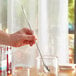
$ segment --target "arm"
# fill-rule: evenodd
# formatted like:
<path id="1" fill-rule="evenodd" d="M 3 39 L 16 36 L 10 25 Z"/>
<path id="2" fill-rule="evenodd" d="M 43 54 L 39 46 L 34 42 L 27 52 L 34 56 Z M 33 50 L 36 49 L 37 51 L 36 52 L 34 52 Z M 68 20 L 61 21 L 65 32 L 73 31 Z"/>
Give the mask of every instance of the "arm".
<path id="1" fill-rule="evenodd" d="M 0 44 L 4 45 L 8 45 L 9 43 L 9 34 L 6 33 L 0 30 Z"/>

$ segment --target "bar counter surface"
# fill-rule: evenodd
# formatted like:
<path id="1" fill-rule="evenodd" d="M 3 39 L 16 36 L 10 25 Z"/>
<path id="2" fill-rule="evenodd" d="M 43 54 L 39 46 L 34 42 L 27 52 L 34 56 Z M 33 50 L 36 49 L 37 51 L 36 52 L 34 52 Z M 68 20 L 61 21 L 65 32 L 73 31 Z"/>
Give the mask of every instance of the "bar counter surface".
<path id="1" fill-rule="evenodd" d="M 59 66 L 60 69 L 59 69 L 58 76 L 76 76 L 76 66 Z M 28 76 L 33 76 L 33 75 L 36 76 L 35 72 L 36 73 L 36 69 L 35 68 L 31 69 L 31 72 L 32 74 L 30 74 Z M 17 74 L 17 76 L 23 76 L 24 72 L 22 71 L 21 74 L 20 73 L 19 74 Z M 12 76 L 12 74 L 8 74 L 7 76 Z M 2 76 L 0 71 L 0 76 Z M 55 76 L 55 75 L 50 75 L 50 76 Z M 41 75 L 41 76 L 45 76 L 45 75 Z M 26 76 L 25 74 L 24 76 Z M 22 73 L 23 72 L 23 74 Z M 16 76 L 16 75 L 15 75 Z M 46 75 L 47 76 L 47 75 Z"/>

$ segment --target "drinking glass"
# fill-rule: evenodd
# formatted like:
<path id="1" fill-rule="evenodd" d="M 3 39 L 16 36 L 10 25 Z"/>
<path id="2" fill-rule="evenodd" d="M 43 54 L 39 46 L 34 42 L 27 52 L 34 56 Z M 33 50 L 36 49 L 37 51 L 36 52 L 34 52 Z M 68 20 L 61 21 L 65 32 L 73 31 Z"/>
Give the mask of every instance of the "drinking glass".
<path id="1" fill-rule="evenodd" d="M 58 61 L 57 57 L 49 56 L 45 56 L 47 57 L 43 57 L 43 62 L 42 60 L 39 56 L 37 59 L 37 76 L 58 76 Z M 44 60 L 45 65 L 48 67 L 49 71 L 46 69 L 43 63 Z"/>
<path id="2" fill-rule="evenodd" d="M 15 76 L 37 76 L 37 71 L 36 67 L 23 66 L 22 65 L 20 66 L 16 66 L 13 68 L 13 72 L 12 75 Z"/>

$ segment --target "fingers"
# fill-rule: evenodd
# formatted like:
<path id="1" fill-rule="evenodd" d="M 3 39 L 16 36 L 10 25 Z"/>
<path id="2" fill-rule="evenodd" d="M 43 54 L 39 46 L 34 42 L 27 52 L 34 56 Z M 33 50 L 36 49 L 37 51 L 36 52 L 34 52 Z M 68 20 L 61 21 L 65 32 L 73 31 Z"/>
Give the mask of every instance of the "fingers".
<path id="1" fill-rule="evenodd" d="M 24 28 L 14 33 L 15 34 L 24 34 L 29 35 L 33 35 L 33 31 L 27 28 Z"/>
<path id="2" fill-rule="evenodd" d="M 25 40 L 32 41 L 36 40 L 36 39 L 34 35 L 26 35 L 25 38 Z"/>
<path id="3" fill-rule="evenodd" d="M 37 40 L 34 35 L 27 35 L 26 39 L 22 42 L 25 44 L 29 44 L 31 46 L 36 43 L 34 42 Z"/>
<path id="4" fill-rule="evenodd" d="M 11 42 L 10 40 L 11 44 L 10 42 L 11 46 L 16 47 L 25 46 L 23 45 L 28 45 L 29 44 L 31 46 L 36 43 L 34 42 L 37 40 L 33 34 L 33 31 L 26 28 L 23 29 L 15 33 L 10 35 L 10 38 Z"/>
<path id="5" fill-rule="evenodd" d="M 33 46 L 35 43 L 35 41 L 24 41 L 23 44 L 23 46 L 27 44 L 27 45 L 30 44 L 28 45 Z"/>
<path id="6" fill-rule="evenodd" d="M 23 30 L 22 28 L 23 32 L 29 35 L 33 35 L 33 31 L 27 28 L 23 28 Z"/>
<path id="7" fill-rule="evenodd" d="M 34 42 L 36 41 L 32 41 L 28 43 L 30 43 L 30 47 L 31 46 L 36 43 Z"/>

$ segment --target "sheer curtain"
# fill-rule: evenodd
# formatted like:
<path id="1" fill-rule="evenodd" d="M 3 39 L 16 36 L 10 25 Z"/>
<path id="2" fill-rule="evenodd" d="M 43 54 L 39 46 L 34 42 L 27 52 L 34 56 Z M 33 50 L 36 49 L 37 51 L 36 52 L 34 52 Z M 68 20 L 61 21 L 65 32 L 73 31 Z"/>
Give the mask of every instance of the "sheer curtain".
<path id="1" fill-rule="evenodd" d="M 38 0 L 38 4 L 37 5 L 37 0 L 19 0 L 22 5 L 23 3 L 23 6 L 25 9 L 27 13 L 27 18 L 28 18 L 31 25 L 32 25 L 33 29 L 38 36 L 38 40 L 39 46 L 41 50 L 41 52 L 43 56 L 46 55 L 53 55 L 58 57 L 59 58 L 59 62 L 60 64 L 64 64 L 69 62 L 69 58 L 68 43 L 68 19 L 67 21 L 68 13 L 68 0 Z M 24 27 L 28 27 L 27 23 L 24 19 L 24 15 L 23 14 L 20 6 L 18 2 L 17 4 L 17 0 L 8 0 L 7 17 L 7 21 L 8 25 L 9 33 L 11 33 L 15 32 Z M 36 52 L 34 50 L 38 51 L 37 50 L 35 46 L 32 47 L 34 48 L 30 48 L 30 46 L 27 50 L 27 46 L 26 48 L 25 46 L 20 48 L 14 49 L 12 50 L 16 50 L 16 52 L 20 50 L 22 51 L 20 52 L 24 55 L 24 50 L 26 51 L 26 50 L 30 51 L 31 50 L 31 52 L 29 52 L 28 57 L 26 52 L 25 53 L 26 53 L 26 57 L 27 59 L 31 58 L 31 60 L 33 56 L 34 59 L 34 55 L 32 55 Z M 33 65 L 32 61 L 33 61 L 32 59 L 31 63 L 29 61 L 30 65 L 32 63 Z M 27 64 L 29 63 L 27 62 L 26 60 Z M 22 52 L 23 49 L 23 54 Z M 38 19 L 38 23 L 37 21 Z M 38 8 L 38 11 L 37 10 Z M 38 13 L 38 16 L 37 14 Z"/>
<path id="2" fill-rule="evenodd" d="M 69 57 L 68 42 L 68 18 L 67 20 L 68 16 L 68 0 L 39 0 L 39 6 L 38 4 L 39 10 L 38 14 L 39 19 L 38 17 L 39 23 L 38 21 L 39 25 L 39 28 L 38 26 L 39 32 L 39 36 L 38 34 L 39 38 L 39 44 L 42 51 L 43 55 L 50 55 L 57 56 L 59 60 L 59 64 L 64 64 L 69 62 Z"/>
<path id="3" fill-rule="evenodd" d="M 0 30 L 6 31 L 7 25 L 7 0 L 6 1 L 4 0 L 0 0 Z"/>

